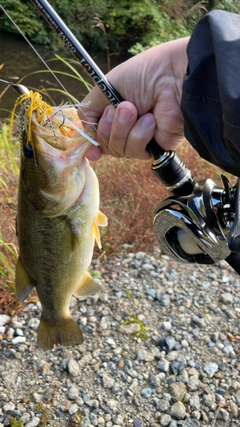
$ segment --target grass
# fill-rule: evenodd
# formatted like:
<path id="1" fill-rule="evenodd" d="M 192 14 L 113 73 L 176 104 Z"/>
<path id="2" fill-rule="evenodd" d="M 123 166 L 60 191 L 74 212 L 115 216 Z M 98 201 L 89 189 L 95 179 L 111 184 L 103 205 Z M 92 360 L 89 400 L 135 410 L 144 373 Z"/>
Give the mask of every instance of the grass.
<path id="1" fill-rule="evenodd" d="M 15 214 L 16 210 L 16 194 L 19 170 L 19 143 L 10 143 L 8 136 L 8 126 L 3 123 L 0 133 L 0 205 L 3 211 L 2 216 L 0 234 L 0 278 L 3 277 L 8 283 L 8 279 L 12 279 L 14 275 L 14 271 L 17 255 L 16 239 L 6 241 L 6 238 L 9 233 L 8 231 L 8 227 L 6 227 L 7 218 L 3 218 L 5 212 L 10 208 Z M 14 229 L 11 219 L 7 225 L 10 226 L 10 236 L 11 238 L 11 233 Z"/>

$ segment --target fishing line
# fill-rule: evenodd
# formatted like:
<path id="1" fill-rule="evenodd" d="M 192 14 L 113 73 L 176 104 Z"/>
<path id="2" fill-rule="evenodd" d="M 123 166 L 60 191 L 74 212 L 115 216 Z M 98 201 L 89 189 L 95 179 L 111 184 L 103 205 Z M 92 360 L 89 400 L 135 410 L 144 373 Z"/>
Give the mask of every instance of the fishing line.
<path id="1" fill-rule="evenodd" d="M 72 96 L 52 70 L 32 44 L 22 31 L 15 21 L 14 20 L 4 8 L 0 3 L 1 8 L 8 18 L 23 37 L 35 53 L 55 79 L 68 96 L 73 100 Z M 149 196 L 143 189 L 141 186 L 128 169 L 122 162 L 121 164 L 123 168 L 128 174 L 136 185 L 141 191 L 143 194 L 153 206 L 155 206 L 153 202 Z M 113 155 L 117 158 L 118 158 L 115 153 L 114 150 L 109 147 L 110 150 Z M 94 130 L 97 132 L 97 128 L 95 125 L 91 123 Z M 86 118 L 87 118 L 83 110 L 80 105 L 79 107 Z M 104 142 L 106 143 L 106 139 L 105 141 L 103 137 Z"/>
<path id="2" fill-rule="evenodd" d="M 0 3 L 0 6 L 1 8 L 8 18 L 19 32 L 30 46 L 35 53 L 38 57 L 43 63 L 44 65 L 56 80 L 61 87 L 72 100 L 73 100 L 72 96 L 71 95 L 67 90 L 62 83 L 54 73 L 48 65 L 35 48 L 25 35 L 20 28 L 9 14 L 3 7 Z"/>

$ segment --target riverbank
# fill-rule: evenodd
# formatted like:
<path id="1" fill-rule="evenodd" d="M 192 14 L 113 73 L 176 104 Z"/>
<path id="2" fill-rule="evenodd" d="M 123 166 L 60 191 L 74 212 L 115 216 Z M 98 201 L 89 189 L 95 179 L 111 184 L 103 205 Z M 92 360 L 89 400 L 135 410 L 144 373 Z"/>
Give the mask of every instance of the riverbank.
<path id="1" fill-rule="evenodd" d="M 159 254 L 157 248 L 152 256 L 142 252 L 118 255 L 105 261 L 94 261 L 92 267 L 107 290 L 104 294 L 82 301 L 72 298 L 71 313 L 82 329 L 85 339 L 82 345 L 67 349 L 60 348 L 45 352 L 36 346 L 36 337 L 41 309 L 40 302 L 30 302 L 18 316 L 0 315 L 1 358 L 0 369 L 0 426 L 53 427 L 61 426 L 148 427 L 166 426 L 173 427 L 228 427 L 238 426 L 240 422 L 239 408 L 240 404 L 240 278 L 224 261 L 217 266 L 202 266 L 178 264 Z"/>

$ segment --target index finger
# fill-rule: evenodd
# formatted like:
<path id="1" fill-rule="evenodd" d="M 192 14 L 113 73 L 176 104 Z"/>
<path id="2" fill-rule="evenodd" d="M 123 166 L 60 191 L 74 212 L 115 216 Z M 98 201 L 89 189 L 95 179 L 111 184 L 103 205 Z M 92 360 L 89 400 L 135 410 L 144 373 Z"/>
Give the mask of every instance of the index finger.
<path id="1" fill-rule="evenodd" d="M 109 101 L 99 88 L 96 85 L 91 91 L 82 101 L 78 108 L 78 113 L 79 117 L 83 123 L 86 132 L 91 128 L 93 124 L 97 122 L 102 115 L 107 105 L 111 104 Z"/>

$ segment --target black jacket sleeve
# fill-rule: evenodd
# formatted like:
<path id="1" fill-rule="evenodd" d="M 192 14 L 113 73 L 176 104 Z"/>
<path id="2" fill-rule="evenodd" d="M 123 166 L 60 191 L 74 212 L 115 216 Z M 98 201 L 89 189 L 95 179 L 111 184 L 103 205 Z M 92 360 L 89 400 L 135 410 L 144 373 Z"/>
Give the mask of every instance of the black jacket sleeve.
<path id="1" fill-rule="evenodd" d="M 184 79 L 181 106 L 185 124 L 185 136 L 201 157 L 229 172 L 240 177 L 240 15 L 222 11 L 216 10 L 205 15 L 197 24 L 190 39 L 187 50 L 188 58 L 188 68 Z"/>

